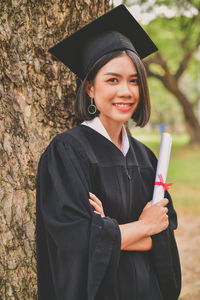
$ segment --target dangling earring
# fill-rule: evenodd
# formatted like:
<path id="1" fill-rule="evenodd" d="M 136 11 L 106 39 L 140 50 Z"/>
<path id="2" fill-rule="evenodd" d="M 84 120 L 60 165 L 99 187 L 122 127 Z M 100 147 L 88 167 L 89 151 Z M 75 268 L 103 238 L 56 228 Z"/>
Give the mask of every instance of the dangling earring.
<path id="1" fill-rule="evenodd" d="M 91 98 L 91 103 L 88 107 L 88 113 L 91 114 L 95 114 L 97 110 L 97 109 L 94 103 L 93 102 L 93 98 Z"/>

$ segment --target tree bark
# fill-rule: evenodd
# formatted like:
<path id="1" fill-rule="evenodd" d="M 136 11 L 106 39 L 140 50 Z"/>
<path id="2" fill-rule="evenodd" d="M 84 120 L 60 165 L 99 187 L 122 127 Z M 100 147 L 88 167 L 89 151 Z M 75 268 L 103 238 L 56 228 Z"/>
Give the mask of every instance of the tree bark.
<path id="1" fill-rule="evenodd" d="M 65 66 L 51 57 L 47 50 L 58 41 L 98 16 L 106 12 L 110 0 L 46 0 L 42 1 L 28 0 L 7 0 L 1 2 L 0 15 L 0 125 L 1 130 L 0 137 L 0 160 L 1 168 L 0 177 L 1 181 L 0 196 L 0 232 L 1 236 L 0 255 L 0 298 L 4 300 L 37 299 L 36 274 L 35 239 L 35 179 L 38 161 L 41 154 L 54 136 L 64 130 L 73 127 L 77 122 L 74 115 L 73 107 L 75 95 L 75 77 Z"/>

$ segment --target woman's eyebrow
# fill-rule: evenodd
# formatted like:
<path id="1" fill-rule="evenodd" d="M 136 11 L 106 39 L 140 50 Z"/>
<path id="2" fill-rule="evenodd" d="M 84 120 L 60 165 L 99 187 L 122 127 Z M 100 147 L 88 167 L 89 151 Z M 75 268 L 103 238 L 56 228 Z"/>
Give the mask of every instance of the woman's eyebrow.
<path id="1" fill-rule="evenodd" d="M 110 75 L 119 77 L 122 76 L 121 74 L 113 72 L 109 72 L 104 74 L 105 75 Z M 128 77 L 136 77 L 139 75 L 136 73 L 132 74 Z"/>

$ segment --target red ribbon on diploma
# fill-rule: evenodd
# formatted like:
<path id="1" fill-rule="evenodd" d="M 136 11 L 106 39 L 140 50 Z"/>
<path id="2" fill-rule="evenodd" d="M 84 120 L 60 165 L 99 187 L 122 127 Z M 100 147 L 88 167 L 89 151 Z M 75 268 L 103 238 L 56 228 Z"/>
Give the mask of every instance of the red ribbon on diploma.
<path id="1" fill-rule="evenodd" d="M 169 186 L 170 186 L 174 183 L 164 183 L 164 181 L 162 175 L 163 174 L 158 174 L 159 179 L 160 181 L 159 182 L 155 182 L 155 185 L 163 186 L 163 187 L 166 192 L 169 188 Z"/>

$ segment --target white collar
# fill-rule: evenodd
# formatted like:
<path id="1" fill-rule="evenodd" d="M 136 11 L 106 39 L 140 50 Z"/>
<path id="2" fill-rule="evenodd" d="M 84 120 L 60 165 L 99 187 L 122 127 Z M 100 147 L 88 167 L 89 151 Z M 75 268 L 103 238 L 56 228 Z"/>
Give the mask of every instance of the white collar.
<path id="1" fill-rule="evenodd" d="M 102 123 L 99 117 L 98 116 L 93 119 L 88 121 L 86 121 L 82 122 L 81 125 L 85 125 L 95 130 L 106 138 L 112 142 L 112 141 L 108 133 Z M 121 150 L 124 156 L 126 156 L 127 153 L 129 148 L 129 141 L 126 130 L 124 125 L 123 124 L 122 131 L 122 141 Z"/>

